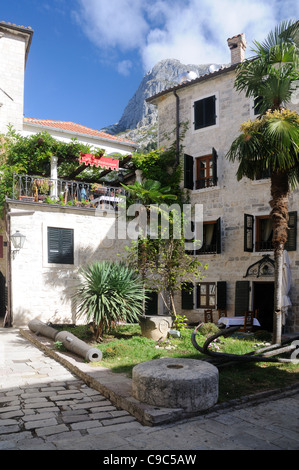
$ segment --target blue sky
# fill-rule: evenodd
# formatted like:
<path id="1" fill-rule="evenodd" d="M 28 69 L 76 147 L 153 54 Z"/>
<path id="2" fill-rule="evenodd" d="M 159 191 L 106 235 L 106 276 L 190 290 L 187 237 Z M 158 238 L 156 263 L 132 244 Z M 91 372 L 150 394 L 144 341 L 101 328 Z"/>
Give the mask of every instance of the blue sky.
<path id="1" fill-rule="evenodd" d="M 250 48 L 254 39 L 263 40 L 269 31 L 283 19 L 298 19 L 299 7 L 298 0 L 110 0 L 0 0 L 0 20 L 32 27 L 34 34 L 26 68 L 24 111 L 25 117 L 71 121 L 96 129 L 118 122 L 128 101 L 132 97 L 144 75 L 160 60 L 173 57 L 187 64 L 226 63 L 230 62 L 230 53 L 226 43 L 228 37 L 244 32 L 247 40 L 247 56 L 251 55 Z"/>

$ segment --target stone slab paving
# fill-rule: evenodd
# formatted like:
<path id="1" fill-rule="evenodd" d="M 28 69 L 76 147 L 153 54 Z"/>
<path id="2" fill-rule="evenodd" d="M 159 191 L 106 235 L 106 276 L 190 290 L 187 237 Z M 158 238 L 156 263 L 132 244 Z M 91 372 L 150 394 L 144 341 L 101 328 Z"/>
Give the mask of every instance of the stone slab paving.
<path id="1" fill-rule="evenodd" d="M 135 451 L 228 450 L 299 450 L 299 388 L 256 402 L 233 406 L 212 411 L 202 416 L 194 417 L 174 423 L 151 427 L 142 425 L 134 416 L 114 404 L 98 391 L 88 386 L 85 382 L 55 360 L 47 355 L 19 334 L 18 329 L 0 329 L 0 450 L 80 450 Z"/>

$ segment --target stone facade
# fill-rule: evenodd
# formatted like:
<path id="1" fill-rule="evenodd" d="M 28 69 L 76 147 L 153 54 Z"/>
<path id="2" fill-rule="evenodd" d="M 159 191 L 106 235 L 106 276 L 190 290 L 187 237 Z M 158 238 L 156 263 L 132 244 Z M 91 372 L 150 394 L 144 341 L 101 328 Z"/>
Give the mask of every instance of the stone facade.
<path id="1" fill-rule="evenodd" d="M 79 268 L 95 261 L 112 260 L 120 260 L 119 254 L 124 254 L 124 246 L 127 240 L 119 240 L 111 239 L 116 221 L 114 213 L 100 213 L 96 209 L 76 208 L 43 204 L 34 204 L 11 201 L 7 204 L 10 215 L 10 233 L 14 234 L 17 230 L 26 236 L 24 247 L 18 251 L 12 253 L 11 260 L 11 307 L 13 326 L 27 325 L 29 320 L 37 318 L 43 322 L 64 323 L 81 323 L 76 318 L 74 306 L 71 297 L 73 288 L 80 279 Z M 74 256 L 73 264 L 57 264 L 48 262 L 48 242 L 47 231 L 48 227 L 64 228 L 73 230 L 74 242 L 73 250 Z"/>
<path id="2" fill-rule="evenodd" d="M 24 85 L 24 78 L 26 58 L 28 53 L 33 32 L 30 28 L 18 27 L 15 25 L 0 23 L 0 74 L 1 78 L 0 101 L 0 133 L 6 133 L 8 124 L 12 124 L 17 131 L 21 131 L 23 124 Z"/>
<path id="3" fill-rule="evenodd" d="M 177 99 L 174 93 L 179 97 L 179 123 L 187 123 L 188 127 L 182 143 L 184 154 L 193 157 L 193 189 L 188 190 L 191 204 L 203 204 L 203 223 L 221 221 L 221 232 L 221 252 L 199 254 L 203 264 L 209 264 L 202 283 L 214 283 L 214 290 L 210 305 L 216 313 L 217 307 L 217 288 L 220 280 L 225 288 L 226 299 L 225 304 L 229 316 L 238 315 L 237 298 L 237 282 L 248 281 L 247 288 L 248 301 L 247 309 L 251 310 L 257 308 L 263 317 L 263 310 L 271 309 L 273 281 L 275 277 L 269 275 L 271 270 L 267 271 L 267 276 L 246 277 L 247 269 L 253 264 L 263 259 L 263 255 L 269 255 L 273 260 L 273 251 L 259 251 L 256 246 L 251 253 L 244 250 L 244 214 L 252 215 L 255 223 L 253 233 L 253 242 L 257 241 L 258 235 L 255 228 L 259 217 L 270 215 L 270 179 L 263 179 L 252 181 L 245 178 L 238 182 L 236 178 L 237 164 L 233 164 L 225 158 L 232 142 L 240 133 L 240 123 L 254 118 L 253 100 L 234 90 L 235 66 L 230 66 L 165 91 L 151 98 L 150 102 L 157 105 L 159 117 L 159 146 L 167 146 L 175 140 L 176 121 L 177 117 L 176 110 Z M 299 259 L 298 250 L 288 252 L 291 264 L 291 285 L 290 296 L 292 304 L 285 321 L 285 331 L 299 331 Z M 212 155 L 214 151 L 217 156 L 217 182 L 209 186 L 196 189 L 196 179 L 201 177 L 196 167 L 198 157 Z M 211 125 L 195 130 L 194 103 L 214 95 L 216 119 Z M 194 278 L 193 307 L 182 308 L 181 293 L 176 296 L 178 312 L 185 315 L 193 322 L 203 321 L 205 308 L 200 308 L 199 291 L 195 285 L 200 281 Z M 298 208 L 299 196 L 298 190 L 290 193 L 289 204 L 289 212 L 296 212 Z M 268 311 L 261 320 L 266 329 L 271 329 L 272 313 Z M 290 109 L 297 109 L 291 103 Z"/>

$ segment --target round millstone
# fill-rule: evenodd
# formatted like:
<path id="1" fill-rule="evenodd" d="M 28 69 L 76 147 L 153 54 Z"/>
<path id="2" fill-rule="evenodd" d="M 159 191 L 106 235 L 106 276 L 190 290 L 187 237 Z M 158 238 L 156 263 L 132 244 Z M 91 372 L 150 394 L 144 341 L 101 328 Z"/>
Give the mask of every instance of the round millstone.
<path id="1" fill-rule="evenodd" d="M 134 398 L 144 403 L 156 406 L 170 408 L 181 408 L 188 412 L 193 412 L 207 410 L 217 403 L 219 391 L 219 375 L 218 370 L 215 366 L 200 360 L 176 358 L 162 358 L 139 364 L 133 368 L 132 379 L 132 393 Z"/>

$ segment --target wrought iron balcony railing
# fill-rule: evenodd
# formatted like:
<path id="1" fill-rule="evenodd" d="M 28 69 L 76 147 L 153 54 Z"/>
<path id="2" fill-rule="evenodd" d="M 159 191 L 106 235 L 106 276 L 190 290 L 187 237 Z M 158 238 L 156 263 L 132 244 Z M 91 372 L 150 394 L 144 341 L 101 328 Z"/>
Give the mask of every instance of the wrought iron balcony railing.
<path id="1" fill-rule="evenodd" d="M 106 186 L 98 184 L 57 179 L 46 178 L 28 175 L 13 174 L 13 194 L 12 198 L 15 200 L 22 200 L 26 202 L 54 204 L 92 208 L 100 207 L 106 210 L 117 210 L 121 197 L 128 195 L 123 188 Z"/>

